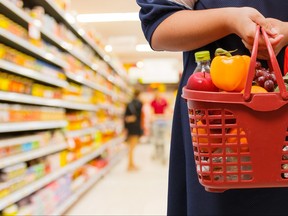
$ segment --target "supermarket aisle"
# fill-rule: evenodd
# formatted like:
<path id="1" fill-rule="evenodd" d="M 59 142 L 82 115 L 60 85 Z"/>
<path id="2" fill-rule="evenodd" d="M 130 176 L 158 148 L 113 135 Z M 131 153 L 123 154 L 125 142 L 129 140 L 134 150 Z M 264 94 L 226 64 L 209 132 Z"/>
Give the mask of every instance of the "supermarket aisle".
<path id="1" fill-rule="evenodd" d="M 154 150 L 152 144 L 139 144 L 135 151 L 135 161 L 140 167 L 139 171 L 131 172 L 127 172 L 126 169 L 127 160 L 123 159 L 119 164 L 115 166 L 107 176 L 101 180 L 74 205 L 66 214 L 67 216 L 78 215 L 166 215 L 167 184 L 168 170 L 168 163 L 164 165 L 157 161 L 151 159 L 152 151 Z M 169 151 L 166 144 L 167 156 Z"/>

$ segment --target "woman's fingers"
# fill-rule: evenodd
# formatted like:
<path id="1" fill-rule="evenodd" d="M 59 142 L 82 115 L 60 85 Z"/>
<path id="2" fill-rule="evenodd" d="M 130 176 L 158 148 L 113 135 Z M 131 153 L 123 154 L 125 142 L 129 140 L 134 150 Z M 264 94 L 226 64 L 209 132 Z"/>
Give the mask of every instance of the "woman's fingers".
<path id="1" fill-rule="evenodd" d="M 259 39 L 258 52 L 257 57 L 260 59 L 266 60 L 269 59 L 269 54 L 267 50 L 267 47 L 266 42 L 265 42 L 263 37 L 260 37 Z M 269 40 L 273 48 L 276 55 L 278 54 L 279 50 L 278 48 L 277 50 L 277 46 L 281 41 L 284 37 L 284 35 L 278 35 L 274 37 L 269 37 Z M 253 47 L 253 44 L 250 43 L 243 40 L 242 41 L 242 42 L 247 49 L 251 52 Z"/>

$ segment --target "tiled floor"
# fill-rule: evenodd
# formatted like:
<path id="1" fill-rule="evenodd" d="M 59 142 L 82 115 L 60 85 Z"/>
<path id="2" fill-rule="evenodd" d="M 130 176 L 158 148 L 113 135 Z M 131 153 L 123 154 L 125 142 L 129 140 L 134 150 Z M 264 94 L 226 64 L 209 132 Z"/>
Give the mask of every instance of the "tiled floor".
<path id="1" fill-rule="evenodd" d="M 127 172 L 126 169 L 127 162 L 126 157 L 122 160 L 102 179 L 73 206 L 66 214 L 67 216 L 76 215 L 166 215 L 168 164 L 164 165 L 159 161 L 150 159 L 154 150 L 154 146 L 150 144 L 139 144 L 135 150 L 135 160 L 140 169 L 134 172 Z M 168 145 L 166 145 L 166 152 L 168 156 Z"/>

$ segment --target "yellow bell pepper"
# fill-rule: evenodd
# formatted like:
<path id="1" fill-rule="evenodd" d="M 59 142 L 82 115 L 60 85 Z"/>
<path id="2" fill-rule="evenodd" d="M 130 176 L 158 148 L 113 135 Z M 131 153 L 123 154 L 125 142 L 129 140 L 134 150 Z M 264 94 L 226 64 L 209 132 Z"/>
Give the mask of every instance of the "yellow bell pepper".
<path id="1" fill-rule="evenodd" d="M 244 89 L 248 73 L 250 61 L 250 57 L 246 55 L 238 55 L 232 56 L 229 52 L 222 49 L 216 49 L 215 56 L 212 61 L 210 70 L 211 78 L 214 84 L 220 89 L 227 91 L 234 91 L 239 92 Z"/>

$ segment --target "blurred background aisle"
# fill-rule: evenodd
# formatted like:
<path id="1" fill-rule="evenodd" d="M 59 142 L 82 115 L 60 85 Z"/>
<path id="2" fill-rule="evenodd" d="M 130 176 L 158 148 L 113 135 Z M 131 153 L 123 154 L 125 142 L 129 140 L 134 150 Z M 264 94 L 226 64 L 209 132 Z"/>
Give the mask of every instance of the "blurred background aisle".
<path id="1" fill-rule="evenodd" d="M 126 172 L 127 160 L 125 159 L 115 166 L 105 178 L 101 180 L 74 205 L 66 214 L 67 216 L 82 215 L 166 215 L 167 190 L 168 164 L 164 165 L 159 161 L 150 159 L 155 147 L 149 144 L 139 144 L 135 151 L 135 162 L 140 167 L 138 171 Z M 167 145 L 166 152 L 168 157 L 168 145 Z"/>

